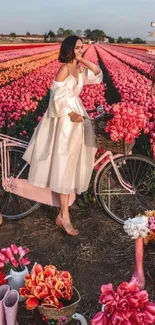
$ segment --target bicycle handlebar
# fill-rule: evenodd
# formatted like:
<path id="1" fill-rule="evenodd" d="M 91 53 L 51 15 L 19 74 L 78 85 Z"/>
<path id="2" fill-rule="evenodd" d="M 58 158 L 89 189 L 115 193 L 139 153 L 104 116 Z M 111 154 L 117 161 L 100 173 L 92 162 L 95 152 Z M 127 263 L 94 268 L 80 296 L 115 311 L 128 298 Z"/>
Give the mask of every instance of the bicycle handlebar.
<path id="1" fill-rule="evenodd" d="M 97 112 L 100 113 L 104 113 L 104 111 L 105 111 L 103 106 L 98 106 L 94 109 L 88 110 L 87 113 L 90 114 L 88 113 L 93 113 Z M 84 119 L 87 119 L 93 121 L 94 119 L 95 118 L 91 118 L 88 116 L 89 117 L 85 116 L 84 115 Z"/>

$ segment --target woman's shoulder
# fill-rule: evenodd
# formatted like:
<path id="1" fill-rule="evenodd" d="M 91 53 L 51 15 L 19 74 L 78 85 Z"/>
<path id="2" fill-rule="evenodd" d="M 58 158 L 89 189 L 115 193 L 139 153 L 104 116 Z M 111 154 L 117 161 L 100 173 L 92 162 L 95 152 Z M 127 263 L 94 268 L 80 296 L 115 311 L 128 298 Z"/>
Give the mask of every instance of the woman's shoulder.
<path id="1" fill-rule="evenodd" d="M 65 81 L 68 76 L 69 76 L 69 72 L 68 68 L 66 64 L 62 64 L 57 73 L 54 80 L 57 82 L 61 82 Z"/>

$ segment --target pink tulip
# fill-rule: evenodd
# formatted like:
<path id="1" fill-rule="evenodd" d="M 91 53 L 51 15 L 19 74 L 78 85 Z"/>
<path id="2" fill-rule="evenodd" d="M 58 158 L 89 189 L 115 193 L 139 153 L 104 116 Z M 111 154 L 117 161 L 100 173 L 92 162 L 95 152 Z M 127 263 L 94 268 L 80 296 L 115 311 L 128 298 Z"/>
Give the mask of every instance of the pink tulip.
<path id="1" fill-rule="evenodd" d="M 5 259 L 5 255 L 0 252 L 0 261 L 3 261 L 4 262 L 6 258 Z"/>
<path id="2" fill-rule="evenodd" d="M 1 260 L 0 262 L 0 268 L 1 270 L 4 266 L 4 264 Z"/>
<path id="3" fill-rule="evenodd" d="M 13 255 L 12 251 L 10 247 L 6 248 L 6 254 L 8 258 L 9 259 L 10 259 L 14 256 Z"/>
<path id="4" fill-rule="evenodd" d="M 14 244 L 12 244 L 11 247 L 12 252 L 14 255 L 18 254 L 18 247 Z"/>
<path id="5" fill-rule="evenodd" d="M 19 260 L 20 265 L 21 265 L 25 266 L 30 264 L 30 262 L 28 258 L 24 258 L 22 256 Z"/>
<path id="6" fill-rule="evenodd" d="M 16 268 L 17 268 L 19 264 L 18 263 L 14 257 L 11 257 L 10 262 L 11 260 L 12 265 Z"/>
<path id="7" fill-rule="evenodd" d="M 18 247 L 18 251 L 21 258 L 25 255 L 30 252 L 29 248 L 23 249 L 22 247 Z"/>

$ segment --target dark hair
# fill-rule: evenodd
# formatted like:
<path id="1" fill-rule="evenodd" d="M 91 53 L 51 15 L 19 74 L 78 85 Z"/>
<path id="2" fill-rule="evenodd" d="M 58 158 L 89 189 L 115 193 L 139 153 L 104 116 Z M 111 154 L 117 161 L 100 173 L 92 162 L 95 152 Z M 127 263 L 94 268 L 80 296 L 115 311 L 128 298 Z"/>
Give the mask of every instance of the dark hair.
<path id="1" fill-rule="evenodd" d="M 79 37 L 75 35 L 71 36 L 69 36 L 64 39 L 61 45 L 60 51 L 59 55 L 58 60 L 63 63 L 68 63 L 72 61 L 74 58 L 75 60 L 75 55 L 74 50 L 77 40 L 81 40 L 81 41 L 83 40 Z"/>

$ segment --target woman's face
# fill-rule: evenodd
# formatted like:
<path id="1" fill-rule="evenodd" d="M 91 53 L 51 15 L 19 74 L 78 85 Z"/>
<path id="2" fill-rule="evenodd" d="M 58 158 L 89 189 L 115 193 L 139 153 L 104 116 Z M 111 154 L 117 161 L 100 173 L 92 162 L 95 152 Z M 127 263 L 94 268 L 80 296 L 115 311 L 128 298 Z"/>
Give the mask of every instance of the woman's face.
<path id="1" fill-rule="evenodd" d="M 83 44 L 81 40 L 79 40 L 81 39 L 77 40 L 74 50 L 75 56 L 75 58 L 81 56 L 82 56 L 83 50 Z"/>

